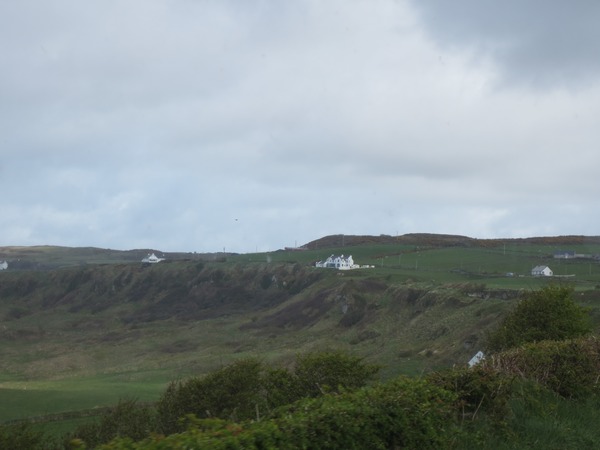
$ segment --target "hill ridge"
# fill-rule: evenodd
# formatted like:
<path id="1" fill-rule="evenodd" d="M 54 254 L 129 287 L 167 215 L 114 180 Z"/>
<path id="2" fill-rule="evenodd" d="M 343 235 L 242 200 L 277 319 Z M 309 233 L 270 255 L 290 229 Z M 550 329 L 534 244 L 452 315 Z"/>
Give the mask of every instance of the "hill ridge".
<path id="1" fill-rule="evenodd" d="M 404 244 L 421 245 L 434 247 L 447 246 L 462 246 L 467 247 L 471 246 L 484 247 L 496 246 L 505 243 L 525 243 L 555 245 L 572 245 L 595 244 L 600 243 L 600 236 L 570 235 L 515 238 L 474 238 L 462 235 L 427 233 L 409 233 L 395 236 L 389 235 L 350 235 L 338 234 L 325 236 L 307 243 L 302 247 L 310 249 L 321 249 L 331 247 L 337 247 L 380 244 Z"/>

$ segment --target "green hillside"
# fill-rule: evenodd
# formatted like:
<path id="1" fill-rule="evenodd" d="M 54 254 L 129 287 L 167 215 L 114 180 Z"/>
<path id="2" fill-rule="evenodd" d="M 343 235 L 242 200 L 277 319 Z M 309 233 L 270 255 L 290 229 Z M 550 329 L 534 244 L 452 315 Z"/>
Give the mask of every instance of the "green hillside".
<path id="1" fill-rule="evenodd" d="M 586 256 L 600 254 L 599 238 L 576 237 L 489 241 L 452 236 L 412 235 L 371 237 L 333 236 L 307 244 L 304 249 L 255 254 L 165 254 L 167 260 L 153 266 L 139 263 L 149 250 L 121 251 L 48 247 L 0 249 L 0 259 L 9 261 L 9 269 L 0 274 L 0 422 L 112 405 L 121 397 L 130 396 L 152 402 L 170 380 L 201 374 L 248 356 L 257 356 L 269 363 L 285 365 L 296 353 L 317 349 L 341 349 L 385 365 L 381 375 L 386 379 L 399 373 L 417 374 L 437 368 L 465 364 L 480 347 L 484 334 L 504 316 L 524 290 L 532 290 L 551 283 L 567 283 L 576 289 L 578 302 L 590 307 L 596 327 L 600 322 L 597 301 L 600 297 L 600 267 L 593 257 L 557 261 L 553 256 L 557 250 L 571 250 Z M 333 254 L 352 254 L 356 263 L 375 267 L 345 272 L 314 268 L 314 263 Z M 559 277 L 548 279 L 530 277 L 532 266 L 547 263 Z"/>

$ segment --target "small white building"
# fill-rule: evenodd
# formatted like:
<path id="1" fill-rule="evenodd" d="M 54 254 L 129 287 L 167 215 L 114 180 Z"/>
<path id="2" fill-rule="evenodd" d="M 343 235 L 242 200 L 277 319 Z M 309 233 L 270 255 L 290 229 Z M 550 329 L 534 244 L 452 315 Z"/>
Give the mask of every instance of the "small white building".
<path id="1" fill-rule="evenodd" d="M 538 265 L 532 269 L 531 274 L 532 276 L 539 277 L 544 276 L 549 277 L 553 276 L 553 272 L 548 266 L 542 265 Z"/>
<path id="2" fill-rule="evenodd" d="M 151 254 L 150 254 L 146 257 L 142 259 L 142 263 L 156 264 L 157 263 L 161 261 L 165 260 L 165 258 L 159 258 L 153 253 Z"/>
<path id="3" fill-rule="evenodd" d="M 315 264 L 315 267 L 320 268 L 334 268 L 340 270 L 348 270 L 355 269 L 359 268 L 359 265 L 355 264 L 351 255 L 345 258 L 344 255 L 338 256 L 332 255 L 324 261 L 320 261 Z"/>
<path id="4" fill-rule="evenodd" d="M 0 263 L 0 270 L 6 270 L 8 267 L 8 265 L 7 261 L 3 261 L 1 262 Z"/>
<path id="5" fill-rule="evenodd" d="M 468 365 L 470 367 L 472 367 L 478 364 L 485 359 L 485 356 L 483 352 L 481 351 L 479 351 L 469 360 Z"/>

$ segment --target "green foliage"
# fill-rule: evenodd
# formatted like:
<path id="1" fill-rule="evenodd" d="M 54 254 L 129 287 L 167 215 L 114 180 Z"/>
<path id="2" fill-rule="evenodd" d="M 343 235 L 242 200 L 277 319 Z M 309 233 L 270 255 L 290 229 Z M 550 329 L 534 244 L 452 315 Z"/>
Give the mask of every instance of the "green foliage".
<path id="1" fill-rule="evenodd" d="M 326 393 L 335 393 L 350 389 L 355 389 L 363 386 L 372 381 L 380 370 L 380 366 L 363 363 L 362 358 L 335 351 L 333 352 L 316 352 L 297 356 L 294 373 L 297 380 L 300 397 L 315 397 Z"/>
<path id="2" fill-rule="evenodd" d="M 116 406 L 109 411 L 103 414 L 100 421 L 79 426 L 74 432 L 65 437 L 65 447 L 70 442 L 80 441 L 86 444 L 89 448 L 93 448 L 103 443 L 106 443 L 117 437 L 126 437 L 135 440 L 140 440 L 150 435 L 151 432 L 156 429 L 156 416 L 154 410 L 147 406 L 141 405 L 135 400 L 121 400 Z"/>
<path id="3" fill-rule="evenodd" d="M 426 381 L 401 377 L 385 384 L 346 393 L 302 400 L 289 407 L 280 409 L 275 417 L 267 420 L 237 424 L 219 420 L 195 420 L 187 432 L 165 437 L 155 436 L 137 444 L 127 440 L 117 440 L 102 448 L 106 450 L 127 449 L 155 449 L 178 448 L 209 449 L 384 449 L 392 448 L 429 449 L 449 448 L 458 431 L 454 416 L 455 395 Z"/>
<path id="4" fill-rule="evenodd" d="M 584 399 L 577 401 L 569 400 L 556 396 L 553 392 L 534 386 L 524 387 L 522 392 L 511 401 L 513 416 L 508 424 L 509 433 L 503 440 L 505 445 L 488 446 L 487 448 L 503 449 L 508 448 L 522 448 L 546 450 L 551 449 L 561 450 L 570 449 L 574 450 L 600 448 L 600 429 L 597 425 L 597 421 L 600 414 L 600 404 L 597 398 Z"/>
<path id="5" fill-rule="evenodd" d="M 457 409 L 462 419 L 468 418 L 475 419 L 478 414 L 482 412 L 501 420 L 508 415 L 508 402 L 512 393 L 512 378 L 501 372 L 482 365 L 478 365 L 471 368 L 454 368 L 431 373 L 426 379 L 435 385 L 455 393 L 458 401 Z"/>
<path id="6" fill-rule="evenodd" d="M 507 315 L 496 330 L 488 334 L 486 345 L 488 351 L 497 352 L 521 345 L 525 343 L 547 340 L 560 340 L 572 338 L 584 335 L 591 331 L 588 314 L 586 309 L 577 305 L 572 298 L 572 289 L 560 286 L 551 286 L 529 293 L 524 299 L 520 301 L 515 309 Z"/>
<path id="7" fill-rule="evenodd" d="M 284 369 L 271 369 L 256 359 L 244 359 L 202 377 L 171 383 L 157 404 L 160 432 L 167 434 L 182 431 L 185 425 L 180 419 L 192 413 L 199 418 L 218 418 L 236 421 L 253 419 L 257 420 L 268 414 L 277 407 L 291 403 L 302 398 L 319 396 L 326 392 L 337 392 L 355 389 L 363 386 L 377 374 L 380 367 L 366 364 L 359 358 L 339 352 L 318 352 L 297 356 L 295 369 L 292 373 Z"/>
<path id="8" fill-rule="evenodd" d="M 282 368 L 267 368 L 262 381 L 262 392 L 269 412 L 280 406 L 290 404 L 302 397 L 298 387 L 297 379 L 292 372 Z"/>
<path id="9" fill-rule="evenodd" d="M 510 415 L 506 418 L 504 424 L 499 424 L 496 418 L 482 415 L 477 421 L 468 423 L 469 427 L 463 427 L 463 431 L 453 448 L 463 450 L 518 450 L 522 449 L 541 450 L 574 450 L 600 448 L 600 429 L 597 425 L 597 419 L 600 413 L 600 404 L 597 398 L 575 401 L 558 396 L 553 392 L 534 382 L 522 382 L 515 380 L 512 397 L 509 402 Z"/>
<path id="10" fill-rule="evenodd" d="M 598 373 L 600 373 L 600 343 L 596 337 L 589 337 L 577 339 L 560 341 L 548 341 L 526 344 L 521 347 L 498 354 L 484 363 L 489 366 L 504 373 L 518 375 L 535 381 L 564 397 L 571 398 L 584 398 L 597 393 L 599 388 L 598 381 Z"/>
<path id="11" fill-rule="evenodd" d="M 43 450 L 55 448 L 54 447 L 53 443 L 48 441 L 48 438 L 42 432 L 33 430 L 31 426 L 26 423 L 15 425 L 0 425 L 0 449 L 23 450 Z"/>
<path id="12" fill-rule="evenodd" d="M 243 420 L 255 418 L 259 410 L 265 406 L 262 394 L 262 384 L 261 379 L 264 368 L 262 363 L 255 359 L 243 359 L 201 378 L 192 378 L 188 380 L 171 383 L 157 404 L 160 431 L 166 434 L 181 431 L 184 426 L 180 419 L 186 415 L 193 414 L 201 418 L 215 417 L 233 420 Z"/>

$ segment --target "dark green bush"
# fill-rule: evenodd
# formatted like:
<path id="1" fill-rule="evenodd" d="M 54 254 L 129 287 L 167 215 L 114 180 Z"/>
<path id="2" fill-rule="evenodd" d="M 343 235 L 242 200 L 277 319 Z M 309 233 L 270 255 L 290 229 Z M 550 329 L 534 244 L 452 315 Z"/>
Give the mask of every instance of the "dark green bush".
<path id="1" fill-rule="evenodd" d="M 47 436 L 43 433 L 32 429 L 31 425 L 25 423 L 15 425 L 0 425 L 0 449 L 21 450 L 43 450 L 55 448 L 54 444 L 48 440 Z"/>
<path id="2" fill-rule="evenodd" d="M 79 440 L 85 443 L 88 448 L 94 448 L 99 445 L 108 442 L 117 437 L 126 437 L 136 440 L 140 440 L 150 435 L 156 428 L 156 415 L 154 409 L 148 406 L 139 404 L 135 399 L 122 399 L 115 407 L 103 414 L 98 422 L 81 425 L 72 433 L 71 433 L 64 438 L 66 448 L 69 442 Z"/>
<path id="3" fill-rule="evenodd" d="M 454 368 L 431 373 L 427 376 L 427 380 L 437 386 L 457 394 L 457 410 L 462 419 L 469 418 L 474 419 L 478 413 L 482 412 L 500 420 L 508 414 L 508 402 L 511 396 L 511 389 L 513 377 L 483 365 L 478 365 L 471 368 Z"/>
<path id="4" fill-rule="evenodd" d="M 518 348 L 512 349 L 493 356 L 484 363 L 495 370 L 533 380 L 561 395 L 568 398 L 583 398 L 596 394 L 599 388 L 600 360 L 600 343 L 596 337 L 589 337 L 560 341 L 548 341 L 526 344 Z"/>
<path id="5" fill-rule="evenodd" d="M 159 422 L 159 431 L 166 434 L 182 431 L 185 425 L 179 419 L 189 414 L 193 414 L 200 418 L 207 418 L 214 417 L 232 420 L 243 420 L 256 418 L 260 411 L 266 409 L 265 399 L 262 394 L 262 374 L 265 369 L 262 363 L 255 359 L 243 359 L 203 377 L 171 383 L 159 400 L 157 407 Z"/>
<path id="6" fill-rule="evenodd" d="M 280 406 L 290 404 L 302 397 L 301 396 L 296 377 L 288 370 L 281 368 L 267 369 L 262 380 L 262 389 L 267 409 L 269 413 L 274 409 Z"/>
<path id="7" fill-rule="evenodd" d="M 433 449 L 450 448 L 459 431 L 455 419 L 456 395 L 425 381 L 402 377 L 385 384 L 346 393 L 301 400 L 293 405 L 278 410 L 276 416 L 267 420 L 237 424 L 219 420 L 194 420 L 190 429 L 186 432 L 164 438 L 156 436 L 138 444 L 133 443 L 129 440 L 118 440 L 102 448 L 106 450 L 127 449 L 165 449 L 170 448 L 215 449 L 385 449 L 397 448 L 418 449 Z"/>
<path id="8" fill-rule="evenodd" d="M 506 316 L 497 329 L 487 335 L 486 347 L 489 352 L 498 352 L 530 342 L 537 342 L 545 340 L 563 340 L 583 336 L 591 331 L 589 316 L 586 309 L 577 305 L 572 298 L 572 288 L 560 286 L 551 286 L 529 293 L 525 298 L 521 300 L 513 311 Z"/>
<path id="9" fill-rule="evenodd" d="M 157 404 L 159 431 L 166 434 L 183 431 L 185 425 L 180 419 L 189 414 L 193 414 L 199 418 L 218 418 L 236 421 L 258 419 L 267 415 L 274 409 L 306 397 L 314 397 L 343 390 L 357 389 L 373 379 L 379 370 L 379 366 L 365 364 L 362 359 L 339 352 L 318 352 L 297 356 L 295 367 L 293 373 L 283 369 L 271 369 L 257 359 L 241 360 L 205 376 L 171 383 Z"/>
<path id="10" fill-rule="evenodd" d="M 352 356 L 342 352 L 334 351 L 330 352 L 316 352 L 297 356 L 294 372 L 298 385 L 299 398 L 308 397 L 315 397 L 327 393 L 335 393 L 344 390 L 350 390 L 359 388 L 374 380 L 380 369 L 379 365 L 366 364 L 361 357 Z"/>

